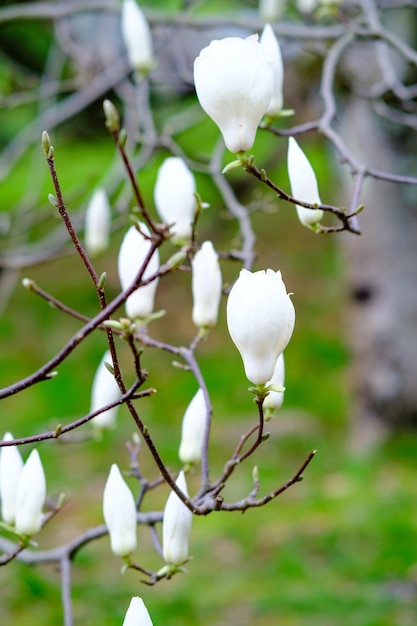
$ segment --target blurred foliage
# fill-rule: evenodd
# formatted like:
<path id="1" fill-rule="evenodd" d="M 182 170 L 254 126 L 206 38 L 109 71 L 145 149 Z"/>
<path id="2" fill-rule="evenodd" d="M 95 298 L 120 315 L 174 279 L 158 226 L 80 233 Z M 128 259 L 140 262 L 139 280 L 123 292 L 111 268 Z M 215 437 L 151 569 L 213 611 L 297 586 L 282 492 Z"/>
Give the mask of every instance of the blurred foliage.
<path id="1" fill-rule="evenodd" d="M 244 201 L 263 208 L 253 215 L 259 243 L 256 267 L 281 268 L 289 291 L 293 291 L 297 317 L 295 334 L 286 352 L 287 388 L 284 407 L 270 425 L 271 437 L 251 460 L 239 469 L 225 493 L 236 499 L 250 491 L 253 463 L 259 466 L 262 494 L 280 486 L 294 473 L 312 447 L 319 451 L 306 473 L 305 480 L 268 505 L 243 515 L 222 513 L 194 519 L 188 574 L 150 588 L 141 585 L 133 571 L 120 576 L 120 561 L 110 553 L 107 537 L 91 544 L 78 554 L 73 567 L 74 624 L 120 625 L 131 595 L 142 595 L 155 625 L 195 626 L 273 626 L 414 626 L 417 606 L 417 508 L 415 494 L 416 434 L 398 435 L 373 450 L 359 452 L 350 441 L 348 357 L 342 336 L 349 331 L 343 314 L 346 297 L 343 286 L 343 274 L 335 237 L 316 236 L 299 225 L 293 208 L 279 202 L 238 171 L 229 174 Z M 120 409 L 118 429 L 99 440 L 90 438 L 78 443 L 46 442 L 38 446 L 45 466 L 50 495 L 67 492 L 67 506 L 38 538 L 41 549 L 69 540 L 91 525 L 102 524 L 101 496 L 111 462 L 129 467 L 124 444 L 134 429 L 126 409 Z M 18 437 L 44 431 L 88 412 L 91 381 L 105 347 L 105 336 L 98 331 L 60 366 L 58 376 L 1 403 L 3 428 Z M 218 325 L 197 353 L 215 406 L 210 455 L 215 478 L 244 430 L 255 422 L 256 414 L 239 355 L 226 334 L 224 305 Z M 56 353 L 80 326 L 18 286 L 0 323 L 0 370 L 2 387 L 30 374 Z M 104 176 L 114 159 L 114 148 L 101 122 L 85 131 L 82 116 L 76 124 L 68 124 L 53 133 L 58 173 L 72 215 L 81 214 L 91 190 Z M 178 468 L 179 424 L 197 385 L 188 373 L 173 367 L 171 356 L 145 349 L 142 363 L 149 371 L 148 385 L 158 387 L 157 395 L 139 402 L 140 412 L 169 467 Z M 62 622 L 58 573 L 48 565 L 31 567 L 15 562 L 0 570 L 0 624 L 23 626 L 37 624 L 53 626 Z M 60 300 L 89 316 L 98 311 L 96 296 L 79 260 L 73 255 L 25 270 L 25 274 Z M 151 324 L 151 334 L 174 343 L 187 343 L 192 339 L 189 274 L 178 274 L 159 283 L 156 308 L 167 309 L 167 316 Z M 24 157 L 1 187 L 1 211 L 44 197 L 52 190 L 40 147 Z M 199 240 L 211 238 L 220 251 L 236 236 L 236 224 L 228 218 L 207 178 L 197 175 L 199 194 L 212 205 L 201 216 Z M 286 143 L 260 133 L 253 153 L 266 155 L 269 175 L 286 189 L 285 157 Z M 323 148 L 311 143 L 305 147 L 315 166 L 324 202 L 339 184 Z M 120 215 L 110 251 L 96 260 L 97 273 L 108 272 L 108 296 L 117 294 L 116 255 L 128 216 Z M 207 121 L 180 136 L 185 151 L 209 151 L 204 137 L 212 122 Z M 160 567 L 148 531 L 140 529 L 136 560 L 146 567 Z M 0 139 L 10 138 L 35 110 L 29 106 L 22 115 L 18 109 L 3 114 Z M 152 208 L 152 187 L 162 152 L 138 177 L 146 201 Z M 168 491 L 162 486 L 146 502 L 147 510 L 163 506 Z M 40 70 L 48 33 L 46 28 L 36 55 L 30 54 L 32 69 Z M 158 474 L 145 448 L 140 456 L 143 473 L 153 478 Z M 35 239 L 56 224 L 53 207 L 35 232 Z M 93 105 L 88 119 L 101 120 L 101 103 Z M 224 266 L 225 280 L 232 281 L 236 274 L 236 265 Z M 128 352 L 120 348 L 124 371 L 130 368 Z M 197 474 L 189 479 L 191 494 L 198 483 Z M 17 32 L 11 28 L 2 52 Z M 34 31 L 26 24 L 20 37 L 24 36 Z M 0 62 L 2 81 L 8 74 Z M 264 152 L 273 143 L 274 154 Z M 22 45 L 20 61 L 26 58 Z"/>

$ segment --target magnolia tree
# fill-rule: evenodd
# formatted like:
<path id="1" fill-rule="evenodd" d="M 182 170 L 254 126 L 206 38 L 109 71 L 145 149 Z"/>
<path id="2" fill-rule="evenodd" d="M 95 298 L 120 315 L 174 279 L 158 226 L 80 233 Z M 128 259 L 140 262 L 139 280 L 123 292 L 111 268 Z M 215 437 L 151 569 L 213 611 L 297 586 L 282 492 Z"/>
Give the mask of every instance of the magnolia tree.
<path id="1" fill-rule="evenodd" d="M 192 78 L 199 109 L 197 121 L 205 114 L 217 125 L 218 139 L 211 153 L 188 155 L 175 134 L 195 124 L 194 113 L 179 119 L 178 112 L 160 128 L 155 120 L 151 96 L 153 85 L 160 81 L 158 48 L 154 43 L 158 27 L 186 25 L 191 29 L 208 29 L 210 18 L 194 16 L 190 9 L 170 16 L 142 10 L 134 0 L 126 0 L 120 5 L 88 0 L 79 3 L 31 4 L 0 9 L 0 22 L 24 17 L 54 19 L 58 41 L 64 46 L 63 30 L 67 16 L 91 10 L 96 20 L 109 13 L 123 39 L 124 54 L 109 83 L 105 82 L 95 99 L 129 74 L 129 90 L 134 93 L 139 128 L 132 128 L 130 100 L 120 87 L 116 104 L 109 99 L 103 99 L 103 120 L 118 151 L 117 167 L 90 196 L 83 223 L 67 208 L 65 197 L 51 133 L 53 127 L 76 112 L 77 105 L 54 117 L 48 112 L 39 118 L 45 129 L 39 139 L 54 188 L 48 199 L 64 223 L 67 238 L 82 262 L 98 301 L 98 313 L 90 318 L 57 299 L 28 277 L 22 281 L 24 287 L 62 312 L 80 322 L 80 328 L 56 354 L 32 374 L 0 390 L 0 398 L 9 398 L 56 377 L 60 365 L 93 333 L 103 333 L 108 345 L 95 370 L 80 378 L 79 385 L 91 384 L 90 412 L 69 423 L 57 425 L 53 430 L 14 438 L 12 417 L 8 417 L 0 444 L 1 564 L 11 566 L 15 559 L 28 563 L 52 562 L 60 566 L 64 625 L 74 624 L 71 597 L 71 563 L 78 551 L 108 533 L 111 551 L 121 559 L 124 571 L 139 572 L 142 581 L 150 586 L 184 571 L 193 549 L 190 537 L 193 517 L 219 512 L 241 512 L 266 505 L 300 480 L 316 452 L 310 451 L 288 481 L 261 496 L 257 466 L 253 470 L 253 487 L 243 499 L 223 495 L 229 480 L 269 438 L 264 426 L 281 407 L 284 396 L 284 352 L 294 331 L 295 312 L 290 289 L 278 267 L 258 267 L 251 208 L 241 204 L 229 179 L 233 169 L 243 172 L 254 186 L 266 187 L 297 213 L 301 225 L 311 230 L 311 236 L 346 231 L 351 237 L 360 234 L 361 190 L 366 177 L 416 185 L 417 178 L 379 170 L 352 153 L 333 127 L 337 112 L 334 85 L 338 66 L 349 46 L 368 41 L 380 63 L 382 82 L 378 97 L 403 90 L 403 107 L 416 93 L 393 78 L 391 48 L 410 64 L 417 64 L 417 54 L 400 38 L 382 25 L 376 4 L 371 0 L 343 3 L 297 2 L 294 7 L 280 1 L 261 2 L 258 8 L 223 21 L 223 35 L 199 46 L 192 64 Z M 72 430 L 84 436 L 118 428 L 117 411 L 124 404 L 136 430 L 123 468 L 109 459 L 107 476 L 103 475 L 102 505 L 104 525 L 87 529 L 67 542 L 44 551 L 37 548 L 36 535 L 57 514 L 56 524 L 65 525 L 64 497 L 47 499 L 48 470 L 41 462 L 43 440 L 65 440 Z M 252 427 L 241 435 L 220 473 L 213 476 L 208 457 L 212 411 L 211 392 L 199 364 L 199 348 L 211 338 L 221 308 L 225 307 L 230 345 L 237 348 L 255 405 Z M 193 374 L 197 389 L 183 416 L 176 468 L 167 465 L 142 411 L 143 399 L 153 396 L 158 389 L 147 386 L 147 349 L 172 354 L 177 366 Z M 320 91 L 323 109 L 317 120 L 291 125 L 298 112 L 285 109 L 285 82 L 282 50 L 289 39 L 317 44 L 323 57 Z M 344 206 L 322 203 L 316 176 L 303 145 L 305 132 L 315 130 L 328 141 L 352 175 L 353 185 Z M 156 293 L 183 271 L 191 273 L 192 311 L 189 345 L 175 345 L 157 337 L 160 324 L 169 325 L 169 310 L 164 318 L 153 308 Z M 216 241 L 202 240 L 199 221 L 206 206 L 196 183 L 195 172 L 207 173 L 218 191 L 222 204 L 239 226 L 240 244 L 218 251 Z M 252 148 L 260 131 L 272 142 L 286 142 L 289 189 L 269 177 L 260 156 Z M 116 264 L 121 291 L 112 299 L 107 296 L 107 273 L 96 273 L 95 256 L 106 255 L 115 228 L 124 230 Z M 148 526 L 161 561 L 159 569 L 151 570 L 141 559 L 137 544 L 137 524 Z M 154 151 L 163 147 L 167 154 L 158 171 L 152 200 L 142 192 L 141 174 Z M 126 599 L 124 625 L 152 625 L 151 617 L 140 596 Z M 163 511 L 149 511 L 146 496 L 164 483 L 171 489 Z M 153 477 L 146 478 L 140 473 L 137 458 L 141 444 L 147 446 L 154 463 Z M 124 196 L 124 211 L 116 216 L 113 206 L 121 181 L 128 181 L 130 192 Z M 52 252 L 45 241 L 38 260 L 44 261 L 60 253 L 66 244 L 63 240 Z M 130 355 L 131 371 L 122 371 L 119 354 L 123 343 Z M 128 473 L 138 478 L 138 495 L 133 493 L 123 477 Z M 222 268 L 233 263 L 233 280 L 229 285 L 222 279 Z M 18 158 L 15 143 L 6 149 L 7 164 Z M 186 485 L 190 475 L 199 476 L 199 487 L 191 492 Z M 28 455 L 21 455 L 22 444 L 37 444 Z M 146 586 L 139 593 L 146 599 Z M 3 264 L 12 258 L 12 249 Z"/>

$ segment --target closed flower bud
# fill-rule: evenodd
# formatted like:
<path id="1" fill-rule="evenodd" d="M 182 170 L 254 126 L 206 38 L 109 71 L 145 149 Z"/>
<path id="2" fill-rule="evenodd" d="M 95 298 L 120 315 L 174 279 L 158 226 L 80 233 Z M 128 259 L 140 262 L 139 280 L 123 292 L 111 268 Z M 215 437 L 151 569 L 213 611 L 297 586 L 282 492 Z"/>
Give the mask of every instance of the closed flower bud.
<path id="1" fill-rule="evenodd" d="M 285 378 L 285 371 L 284 356 L 282 352 L 277 360 L 272 378 L 267 382 L 267 386 L 272 385 L 279 387 L 283 387 Z M 279 392 L 271 390 L 266 397 L 263 402 L 263 408 L 271 411 L 278 410 L 282 406 L 284 398 L 284 392 Z"/>
<path id="2" fill-rule="evenodd" d="M 192 232 L 192 224 L 194 220 L 196 208 L 196 199 L 194 195 L 196 191 L 196 186 L 194 176 L 182 158 L 178 157 L 168 157 L 159 168 L 154 190 L 154 199 L 156 208 L 161 219 L 167 224 L 171 225 L 172 240 L 175 244 L 190 240 Z"/>
<path id="3" fill-rule="evenodd" d="M 114 554 L 118 556 L 125 557 L 131 554 L 135 549 L 137 544 L 136 529 L 136 508 L 133 496 L 129 488 L 123 478 L 117 465 L 113 463 L 105 487 L 103 497 L 103 513 L 106 525 L 110 536 L 111 548 Z"/>
<path id="4" fill-rule="evenodd" d="M 120 282 L 123 290 L 129 287 L 135 279 L 145 260 L 151 246 L 151 242 L 143 236 L 143 233 L 149 236 L 149 231 L 145 224 L 141 223 L 140 226 L 142 233 L 138 231 L 135 226 L 132 226 L 125 235 L 120 248 L 118 258 L 118 273 Z M 145 318 L 153 312 L 155 294 L 158 282 L 158 277 L 150 283 L 137 289 L 134 293 L 129 296 L 125 304 L 125 309 L 129 318 Z M 155 274 L 159 269 L 159 255 L 158 250 L 155 250 L 143 274 L 142 279 L 145 279 Z"/>
<path id="5" fill-rule="evenodd" d="M 132 597 L 129 607 L 127 611 L 123 622 L 123 626 L 153 626 L 153 624 L 149 614 L 143 601 L 140 597 Z"/>
<path id="6" fill-rule="evenodd" d="M 16 509 L 16 498 L 17 486 L 23 466 L 23 461 L 17 446 L 5 446 L 0 449 L 0 488 L 1 510 L 1 517 L 6 524 L 13 525 L 15 521 Z M 4 441 L 9 441 L 13 440 L 13 435 L 8 431 L 4 436 Z"/>
<path id="7" fill-rule="evenodd" d="M 107 369 L 105 363 L 112 365 L 112 360 L 110 351 L 106 351 L 96 371 L 92 387 L 91 396 L 90 413 L 95 411 L 106 405 L 116 401 L 120 396 L 120 390 L 114 377 L 111 372 Z M 114 428 L 118 405 L 100 414 L 95 417 L 92 422 L 93 426 L 100 429 Z"/>
<path id="8" fill-rule="evenodd" d="M 192 260 L 192 285 L 193 305 L 192 316 L 193 322 L 197 327 L 208 328 L 214 326 L 217 321 L 222 289 L 222 277 L 217 253 L 210 241 L 205 241 Z"/>
<path id="9" fill-rule="evenodd" d="M 163 555 L 167 564 L 171 564 L 177 566 L 183 564 L 188 558 L 188 544 L 192 521 L 192 513 L 179 498 L 173 490 L 169 496 L 164 510 L 162 531 L 163 539 Z M 187 487 L 184 472 L 181 472 L 178 477 L 176 483 L 183 493 L 188 497 Z"/>
<path id="10" fill-rule="evenodd" d="M 256 385 L 265 385 L 272 377 L 278 356 L 283 352 L 289 341 L 293 331 L 295 319 L 295 311 L 282 279 L 280 271 L 275 272 L 270 269 L 253 273 L 243 269 L 229 294 L 227 305 L 227 322 L 230 335 L 242 357 L 246 375 L 249 380 Z"/>
<path id="11" fill-rule="evenodd" d="M 289 178 L 293 197 L 304 202 L 321 205 L 316 177 L 312 167 L 304 153 L 298 145 L 295 139 L 291 137 L 289 139 L 287 164 Z M 305 226 L 310 227 L 318 223 L 323 218 L 323 211 L 319 209 L 309 209 L 296 205 L 298 217 L 301 223 Z"/>
<path id="12" fill-rule="evenodd" d="M 272 117 L 278 117 L 283 107 L 283 90 L 284 68 L 280 46 L 278 41 L 270 24 L 266 24 L 262 32 L 260 39 L 260 43 L 263 48 L 266 57 L 272 64 L 274 79 L 274 86 L 271 100 L 265 112 L 266 115 Z"/>
<path id="13" fill-rule="evenodd" d="M 110 227 L 111 219 L 111 210 L 107 195 L 104 189 L 98 187 L 94 192 L 88 204 L 85 216 L 85 245 L 87 253 L 94 256 L 107 249 L 109 244 Z"/>
<path id="14" fill-rule="evenodd" d="M 146 18 L 143 12 L 137 4 L 135 0 L 123 0 L 122 9 L 121 24 L 122 36 L 125 44 L 129 62 L 132 69 L 145 74 L 151 70 L 154 65 L 153 49 L 152 42 L 152 36 L 150 28 Z"/>
<path id="15" fill-rule="evenodd" d="M 201 387 L 194 396 L 187 408 L 184 415 L 182 423 L 181 441 L 179 451 L 179 457 L 182 462 L 186 464 L 191 463 L 197 463 L 201 460 L 203 443 L 207 418 L 207 410 L 203 392 Z"/>
<path id="16" fill-rule="evenodd" d="M 23 535 L 31 536 L 39 531 L 42 525 L 42 510 L 45 502 L 46 494 L 46 481 L 43 468 L 38 451 L 35 448 L 30 454 L 21 472 L 17 486 L 16 499 L 16 512 L 15 527 L 17 531 Z"/>
<path id="17" fill-rule="evenodd" d="M 194 81 L 197 95 L 201 106 L 220 129 L 227 148 L 233 153 L 250 150 L 254 142 L 257 128 L 270 103 L 274 88 L 274 79 L 272 66 L 265 56 L 263 48 L 258 41 L 257 34 L 244 39 L 233 37 L 212 41 L 208 47 L 204 48 L 194 62 Z"/>

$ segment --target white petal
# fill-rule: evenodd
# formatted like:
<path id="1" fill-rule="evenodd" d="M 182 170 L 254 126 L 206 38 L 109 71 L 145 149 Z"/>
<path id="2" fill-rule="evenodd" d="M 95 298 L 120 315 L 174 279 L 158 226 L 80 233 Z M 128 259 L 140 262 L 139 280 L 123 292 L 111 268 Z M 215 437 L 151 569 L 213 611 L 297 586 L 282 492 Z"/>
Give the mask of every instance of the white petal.
<path id="1" fill-rule="evenodd" d="M 90 412 L 93 412 L 119 399 L 121 392 L 114 377 L 110 372 L 105 365 L 106 362 L 112 365 L 112 360 L 110 351 L 106 351 L 96 371 L 92 387 L 91 398 Z M 95 417 L 92 422 L 93 426 L 99 428 L 112 428 L 115 424 L 117 412 L 119 407 L 117 405 Z"/>
<path id="2" fill-rule="evenodd" d="M 295 316 L 294 308 L 281 277 L 281 273 L 270 270 L 252 273 L 246 270 L 242 270 L 228 297 L 227 308 L 227 322 L 230 335 L 242 357 L 247 378 L 256 385 L 262 385 L 272 378 L 273 373 L 278 356 L 284 350 L 290 339 L 294 328 Z"/>
<path id="3" fill-rule="evenodd" d="M 35 449 L 30 454 L 22 470 L 17 487 L 16 500 L 16 515 L 15 526 L 17 531 L 24 535 L 32 535 L 40 530 L 42 523 L 42 511 L 46 496 L 46 480 L 42 464 L 37 450 Z"/>
<path id="4" fill-rule="evenodd" d="M 298 200 L 312 204 L 321 204 L 316 177 L 313 169 L 307 158 L 293 137 L 290 137 L 288 147 L 288 173 L 291 185 L 292 195 Z M 323 216 L 323 211 L 318 209 L 309 209 L 296 205 L 299 219 L 303 225 L 308 226 L 315 224 L 321 220 Z"/>
<path id="5" fill-rule="evenodd" d="M 123 290 L 129 287 L 135 279 L 145 260 L 151 246 L 150 241 L 143 236 L 133 225 L 125 235 L 120 248 L 118 258 L 118 269 L 119 279 Z M 125 306 L 127 315 L 131 318 L 145 318 L 153 312 L 155 294 L 158 282 L 157 278 L 150 283 L 137 289 L 127 300 Z M 153 254 L 143 274 L 143 279 L 148 278 L 156 273 L 159 268 L 159 254 L 157 249 Z M 141 224 L 140 229 L 145 235 L 149 236 L 149 231 L 145 224 Z"/>
<path id="6" fill-rule="evenodd" d="M 140 597 L 132 597 L 129 607 L 127 611 L 123 622 L 123 626 L 153 626 L 150 616 L 145 605 L 143 601 Z"/>
<path id="7" fill-rule="evenodd" d="M 196 191 L 196 186 L 194 177 L 184 161 L 179 157 L 169 157 L 163 162 L 158 171 L 154 192 L 154 198 L 156 207 L 159 215 L 164 222 L 169 225 L 173 224 L 170 231 L 173 233 L 172 242 L 179 243 L 190 240 L 196 207 L 196 199 L 194 195 Z"/>
<path id="8" fill-rule="evenodd" d="M 217 253 L 210 241 L 206 241 L 196 253 L 192 261 L 192 283 L 193 305 L 192 318 L 195 325 L 199 327 L 211 327 L 215 325 L 217 320 L 222 291 L 222 277 Z"/>
<path id="9" fill-rule="evenodd" d="M 107 195 L 104 189 L 98 187 L 93 194 L 87 208 L 85 218 L 85 245 L 87 253 L 93 256 L 107 249 L 109 244 L 110 227 L 111 219 L 111 210 Z"/>
<path id="10" fill-rule="evenodd" d="M 127 556 L 135 550 L 137 544 L 136 531 L 136 508 L 133 496 L 129 488 L 123 478 L 117 465 L 113 464 L 110 471 L 105 487 L 103 495 L 103 515 L 110 535 L 111 547 L 113 553 L 119 556 Z"/>
<path id="11" fill-rule="evenodd" d="M 1 516 L 4 522 L 11 525 L 15 523 L 16 507 L 16 498 L 17 486 L 24 463 L 17 446 L 5 446 L 0 449 L 0 488 L 1 510 Z M 8 432 L 4 436 L 4 441 L 10 441 L 14 439 L 12 433 Z"/>
<path id="12" fill-rule="evenodd" d="M 150 28 L 146 18 L 143 12 L 134 0 L 123 0 L 122 8 L 121 25 L 122 35 L 126 48 L 129 61 L 132 68 L 140 72 L 147 72 L 153 67 L 154 63 L 152 40 L 152 36 Z"/>
<path id="13" fill-rule="evenodd" d="M 273 92 L 274 82 L 272 64 L 266 59 L 263 49 L 255 35 L 244 39 L 233 37 L 212 41 L 208 47 L 204 48 L 194 62 L 194 79 L 197 95 L 201 106 L 217 125 L 222 133 L 227 148 L 234 153 L 249 150 L 254 142 L 257 128 L 270 103 Z"/>
<path id="14" fill-rule="evenodd" d="M 188 559 L 188 543 L 192 520 L 192 513 L 179 498 L 174 491 L 171 491 L 164 510 L 163 523 L 163 554 L 165 561 L 169 564 L 180 565 Z M 185 477 L 182 471 L 178 477 L 176 483 L 183 493 L 188 496 L 187 487 Z"/>
<path id="15" fill-rule="evenodd" d="M 194 396 L 187 408 L 183 417 L 182 426 L 181 441 L 179 451 L 179 458 L 184 463 L 197 463 L 201 460 L 204 437 L 207 420 L 207 410 L 202 389 L 200 388 Z"/>

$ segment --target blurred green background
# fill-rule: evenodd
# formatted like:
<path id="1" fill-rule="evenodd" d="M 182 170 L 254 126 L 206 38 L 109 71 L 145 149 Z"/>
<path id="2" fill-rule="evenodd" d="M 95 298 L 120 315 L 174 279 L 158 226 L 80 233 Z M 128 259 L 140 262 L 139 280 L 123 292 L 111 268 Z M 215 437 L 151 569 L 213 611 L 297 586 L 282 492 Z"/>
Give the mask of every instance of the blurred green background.
<path id="1" fill-rule="evenodd" d="M 77 555 L 73 568 L 73 599 L 75 624 L 120 625 L 132 595 L 142 595 L 156 626 L 271 626 L 277 624 L 288 626 L 413 626 L 416 622 L 417 572 L 416 433 L 398 433 L 366 451 L 354 445 L 351 435 L 349 376 L 350 359 L 344 343 L 349 330 L 344 314 L 347 298 L 336 237 L 316 236 L 300 226 L 294 212 L 237 171 L 227 176 L 238 190 L 239 197 L 265 209 L 254 213 L 253 222 L 258 239 L 256 268 L 281 269 L 296 308 L 296 329 L 286 352 L 286 390 L 284 407 L 268 426 L 272 437 L 237 471 L 225 493 L 230 500 L 246 496 L 251 489 L 253 464 L 258 464 L 262 495 L 274 489 L 291 477 L 312 448 L 319 451 L 305 474 L 306 479 L 263 508 L 240 513 L 222 513 L 194 519 L 188 573 L 151 588 L 141 584 L 135 572 L 120 573 L 121 562 L 110 553 L 107 537 L 90 544 Z M 63 302 L 91 317 L 98 311 L 96 296 L 79 260 L 72 255 L 23 270 L 0 322 L 0 380 L 1 388 L 36 370 L 63 346 L 81 324 L 55 310 L 19 285 L 26 275 Z M 49 495 L 67 493 L 65 508 L 38 537 L 42 550 L 70 540 L 90 527 L 102 523 L 101 498 L 110 465 L 116 461 L 125 470 L 130 462 L 124 446 L 135 428 L 125 408 L 120 409 L 117 429 L 95 440 L 88 425 L 78 433 L 86 438 L 78 443 L 44 442 L 38 446 L 46 471 Z M 15 437 L 23 437 L 64 424 L 87 413 L 93 374 L 106 346 L 103 333 L 92 334 L 59 368 L 59 376 L 1 402 L 2 433 L 10 429 Z M 210 457 L 215 479 L 241 436 L 257 419 L 240 358 L 227 334 L 223 301 L 219 324 L 197 351 L 214 407 Z M 92 189 L 104 176 L 114 160 L 114 147 L 104 128 L 100 102 L 95 103 L 83 114 L 51 133 L 56 150 L 56 164 L 65 198 L 72 215 L 79 220 Z M 148 384 L 158 389 L 157 395 L 136 404 L 169 468 L 178 470 L 179 428 L 184 410 L 197 388 L 190 374 L 174 367 L 170 355 L 145 349 L 142 364 L 149 372 Z M 0 623 L 10 626 L 40 624 L 50 626 L 62 623 L 59 572 L 47 565 L 29 566 L 14 562 L 0 569 Z M 39 211 L 40 218 L 27 237 L 33 243 L 57 226 L 58 220 L 46 199 L 52 188 L 39 146 L 22 157 L 0 189 L 2 215 Z M 51 34 L 48 24 L 3 25 L 3 55 L 0 63 L 3 95 L 27 88 L 27 67 L 41 71 Z M 185 346 L 192 340 L 190 274 L 178 273 L 160 282 L 155 309 L 166 309 L 167 315 L 150 326 L 152 336 Z M 218 250 L 227 250 L 232 238 L 237 246 L 236 223 L 229 218 L 206 176 L 197 175 L 198 191 L 212 206 L 202 214 L 198 240 L 212 239 Z M 286 189 L 285 142 L 260 133 L 253 154 L 266 156 L 269 175 Z M 323 146 L 304 143 L 316 171 L 324 201 L 330 200 L 339 182 Z M 120 214 L 110 250 L 95 260 L 97 272 L 108 272 L 108 297 L 117 295 L 116 254 L 129 217 Z M 0 135 L 3 145 L 38 112 L 35 103 L 1 111 Z M 147 530 L 140 528 L 136 559 L 142 566 L 157 569 L 161 566 Z M 157 165 L 167 153 L 160 151 L 138 176 L 147 205 L 153 208 L 152 191 Z M 192 154 L 214 127 L 205 119 L 198 127 L 180 137 L 182 147 Z M 168 491 L 161 486 L 145 502 L 145 511 L 162 508 Z M 144 474 L 155 479 L 158 471 L 144 448 L 139 458 Z M 16 60 L 12 46 L 19 29 L 24 39 L 18 62 L 11 66 L 5 50 Z M 236 278 L 238 264 L 223 263 L 225 282 Z M 129 353 L 119 341 L 122 364 L 129 380 Z M 196 471 L 189 483 L 191 495 L 198 487 L 199 475 Z M 27 244 L 25 231 L 16 238 L 15 246 Z M 175 249 L 168 243 L 163 254 L 166 259 Z M 19 78 L 19 62 L 26 67 Z M 21 449 L 26 458 L 30 447 Z"/>

